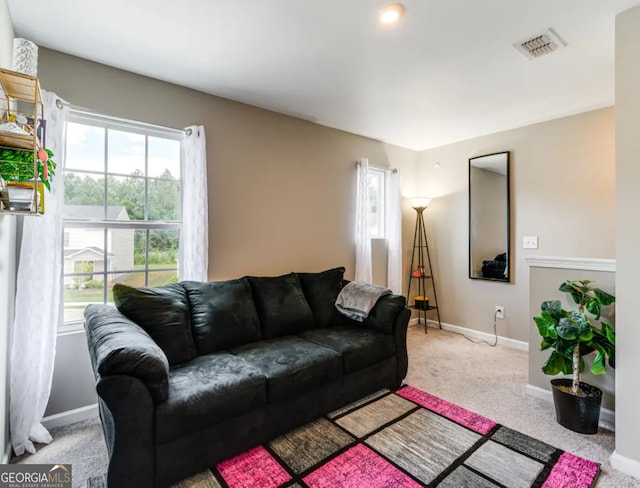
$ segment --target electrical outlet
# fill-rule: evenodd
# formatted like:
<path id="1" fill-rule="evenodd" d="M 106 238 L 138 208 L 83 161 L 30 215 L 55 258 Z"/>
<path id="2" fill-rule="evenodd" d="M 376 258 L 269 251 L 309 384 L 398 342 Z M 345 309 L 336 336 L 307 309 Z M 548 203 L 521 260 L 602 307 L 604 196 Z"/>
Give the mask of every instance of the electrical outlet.
<path id="1" fill-rule="evenodd" d="M 504 307 L 502 306 L 496 306 L 495 309 L 495 314 L 497 319 L 504 319 Z"/>

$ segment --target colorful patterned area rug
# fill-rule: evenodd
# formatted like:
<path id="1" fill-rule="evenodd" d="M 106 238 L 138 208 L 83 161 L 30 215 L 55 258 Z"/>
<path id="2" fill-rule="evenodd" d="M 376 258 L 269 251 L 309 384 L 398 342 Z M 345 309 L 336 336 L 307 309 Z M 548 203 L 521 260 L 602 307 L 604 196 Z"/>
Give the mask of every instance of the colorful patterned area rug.
<path id="1" fill-rule="evenodd" d="M 423 486 L 449 488 L 506 488 L 588 488 L 594 486 L 600 470 L 599 464 L 568 453 L 410 386 L 406 386 L 394 392 L 382 391 L 365 398 L 278 438 L 266 445 L 256 447 L 178 484 L 175 488 L 399 488 Z M 105 486 L 103 478 L 89 480 L 88 488 Z"/>

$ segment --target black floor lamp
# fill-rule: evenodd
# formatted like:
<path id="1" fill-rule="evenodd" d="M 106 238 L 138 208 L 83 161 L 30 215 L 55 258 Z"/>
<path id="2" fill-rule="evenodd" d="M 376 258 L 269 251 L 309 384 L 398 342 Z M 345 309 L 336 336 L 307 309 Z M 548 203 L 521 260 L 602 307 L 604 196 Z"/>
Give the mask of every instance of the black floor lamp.
<path id="1" fill-rule="evenodd" d="M 419 323 L 424 317 L 425 334 L 427 331 L 427 313 L 431 311 L 436 311 L 439 328 L 442 328 L 437 298 L 435 280 L 432 269 L 423 213 L 432 199 L 426 198 L 410 198 L 412 206 L 417 213 L 410 272 L 408 283 L 407 299 L 409 303 L 409 307 L 418 311 L 418 319 Z M 429 300 L 426 293 L 426 285 L 430 280 L 433 288 L 433 300 Z M 410 294 L 412 287 L 413 281 L 417 282 L 417 295 L 412 298 Z M 426 252 L 426 262 L 425 259 L 425 250 Z"/>

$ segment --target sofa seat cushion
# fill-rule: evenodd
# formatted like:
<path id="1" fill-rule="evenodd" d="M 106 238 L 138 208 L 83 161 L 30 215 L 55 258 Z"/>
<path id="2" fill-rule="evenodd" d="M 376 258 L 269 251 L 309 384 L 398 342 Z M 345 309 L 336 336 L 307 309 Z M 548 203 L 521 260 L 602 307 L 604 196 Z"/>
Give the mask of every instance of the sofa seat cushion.
<path id="1" fill-rule="evenodd" d="M 342 376 L 342 361 L 340 353 L 332 349 L 308 341 L 300 337 L 289 336 L 262 341 L 232 349 L 231 352 L 247 362 L 263 371 L 267 378 L 268 399 L 271 404 L 305 392 L 338 379 Z"/>
<path id="2" fill-rule="evenodd" d="M 266 378 L 263 372 L 240 357 L 226 352 L 220 352 L 197 357 L 191 361 L 172 368 L 169 374 L 169 392 L 167 401 L 158 406 L 155 417 L 156 429 L 156 443 L 162 443 L 221 422 L 228 418 L 234 417 L 265 404 L 267 400 Z"/>
<path id="3" fill-rule="evenodd" d="M 350 325 L 304 331 L 297 335 L 313 343 L 327 347 L 341 354 L 343 362 L 343 369 L 345 373 L 350 373 L 374 364 L 395 355 L 395 341 L 388 335 L 359 326 L 350 326 Z"/>

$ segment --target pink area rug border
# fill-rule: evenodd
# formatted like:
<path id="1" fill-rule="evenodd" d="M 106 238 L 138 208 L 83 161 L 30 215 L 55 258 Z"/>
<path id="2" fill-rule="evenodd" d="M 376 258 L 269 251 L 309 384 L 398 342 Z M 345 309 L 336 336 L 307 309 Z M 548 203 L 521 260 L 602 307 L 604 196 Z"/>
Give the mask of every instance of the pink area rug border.
<path id="1" fill-rule="evenodd" d="M 587 488 L 592 486 L 599 473 L 599 464 L 595 462 L 579 457 L 565 451 L 561 455 L 557 462 L 553 467 L 550 474 L 544 482 L 541 488 Z"/>
<path id="2" fill-rule="evenodd" d="M 486 435 L 499 424 L 487 418 L 454 404 L 441 399 L 412 386 L 405 386 L 394 393 L 413 402 L 425 408 L 441 415 L 478 433 Z"/>

